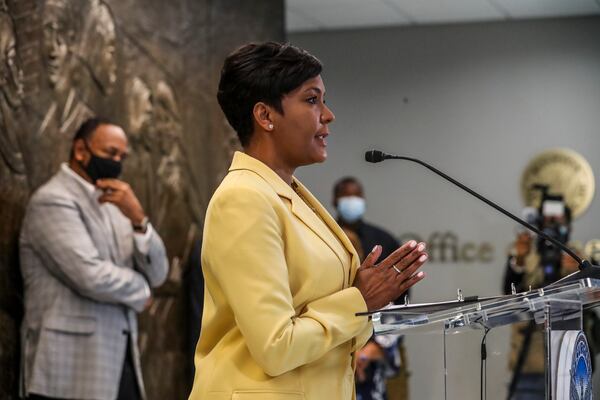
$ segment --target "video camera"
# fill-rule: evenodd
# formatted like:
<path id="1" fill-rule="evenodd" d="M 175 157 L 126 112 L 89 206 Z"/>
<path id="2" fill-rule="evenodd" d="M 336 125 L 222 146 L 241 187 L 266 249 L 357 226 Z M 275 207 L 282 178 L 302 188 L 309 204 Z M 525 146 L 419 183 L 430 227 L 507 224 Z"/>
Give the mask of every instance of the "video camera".
<path id="1" fill-rule="evenodd" d="M 533 189 L 541 191 L 542 197 L 536 222 L 538 229 L 554 239 L 566 245 L 568 243 L 570 235 L 571 213 L 570 209 L 566 206 L 563 196 L 549 194 L 549 185 L 534 185 Z M 540 263 L 544 270 L 544 279 L 545 283 L 550 283 L 555 281 L 560 278 L 560 274 L 562 254 L 562 250 L 555 246 L 550 242 L 538 236 L 537 245 L 537 250 L 540 257 Z"/>

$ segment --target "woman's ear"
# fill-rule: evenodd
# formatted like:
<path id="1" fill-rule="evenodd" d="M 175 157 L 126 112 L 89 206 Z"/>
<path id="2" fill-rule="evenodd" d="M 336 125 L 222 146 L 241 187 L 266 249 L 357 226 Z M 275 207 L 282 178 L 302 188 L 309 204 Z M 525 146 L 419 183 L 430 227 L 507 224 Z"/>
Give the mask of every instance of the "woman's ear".
<path id="1" fill-rule="evenodd" d="M 271 118 L 272 114 L 272 108 L 263 102 L 259 102 L 254 105 L 253 112 L 253 116 L 258 126 L 260 126 L 264 131 L 271 132 L 274 128 L 273 122 Z"/>

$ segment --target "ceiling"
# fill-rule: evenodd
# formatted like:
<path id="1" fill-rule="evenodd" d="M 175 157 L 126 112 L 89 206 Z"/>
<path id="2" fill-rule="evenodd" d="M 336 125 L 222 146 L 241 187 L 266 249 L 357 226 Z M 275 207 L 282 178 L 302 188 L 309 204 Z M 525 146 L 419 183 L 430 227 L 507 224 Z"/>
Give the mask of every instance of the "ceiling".
<path id="1" fill-rule="evenodd" d="M 540 18 L 600 15 L 600 0 L 286 0 L 286 28 L 288 32 L 297 32 L 376 27 L 455 23 Z"/>

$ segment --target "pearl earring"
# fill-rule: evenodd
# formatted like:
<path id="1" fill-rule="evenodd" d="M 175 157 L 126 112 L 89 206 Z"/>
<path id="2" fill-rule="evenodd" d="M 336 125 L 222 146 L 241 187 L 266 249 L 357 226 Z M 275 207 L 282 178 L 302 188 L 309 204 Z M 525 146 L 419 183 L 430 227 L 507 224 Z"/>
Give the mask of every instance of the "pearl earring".
<path id="1" fill-rule="evenodd" d="M 268 126 L 268 130 L 269 128 L 270 130 L 273 129 L 274 125 L 273 127 L 273 124 L 269 124 Z"/>

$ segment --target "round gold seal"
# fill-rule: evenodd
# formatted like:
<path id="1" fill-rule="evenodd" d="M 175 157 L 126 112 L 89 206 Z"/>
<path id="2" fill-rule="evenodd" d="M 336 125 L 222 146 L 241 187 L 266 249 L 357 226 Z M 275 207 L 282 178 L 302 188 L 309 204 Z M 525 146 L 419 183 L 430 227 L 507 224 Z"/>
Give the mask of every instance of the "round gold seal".
<path id="1" fill-rule="evenodd" d="M 541 200 L 541 192 L 532 188 L 534 184 L 549 185 L 549 194 L 556 194 L 563 195 L 566 203 L 571 209 L 574 219 L 586 211 L 594 197 L 595 183 L 593 172 L 588 162 L 579 154 L 572 150 L 564 148 L 557 148 L 547 150 L 539 154 L 528 163 L 521 177 L 521 194 L 526 206 L 538 207 Z"/>

